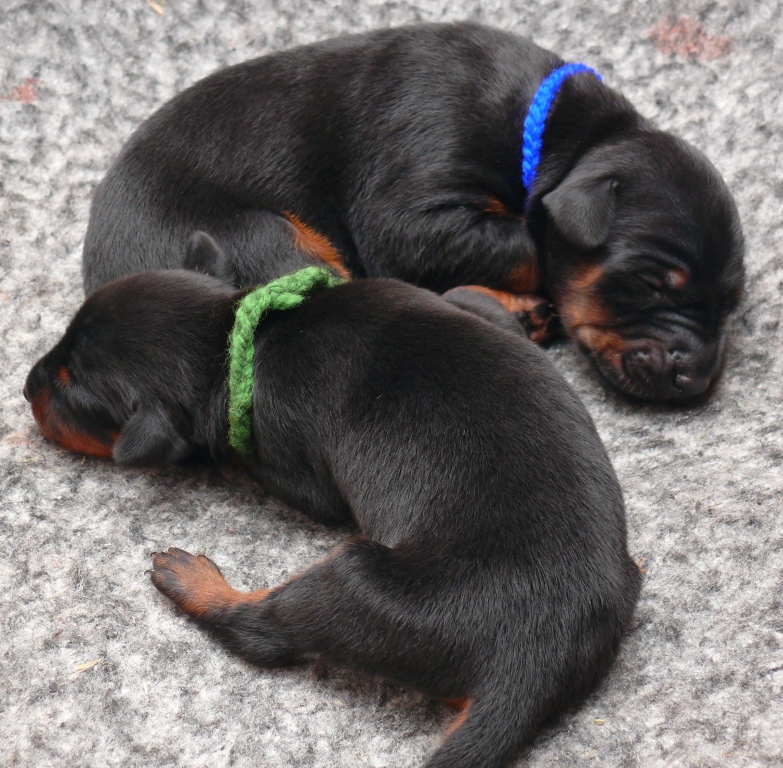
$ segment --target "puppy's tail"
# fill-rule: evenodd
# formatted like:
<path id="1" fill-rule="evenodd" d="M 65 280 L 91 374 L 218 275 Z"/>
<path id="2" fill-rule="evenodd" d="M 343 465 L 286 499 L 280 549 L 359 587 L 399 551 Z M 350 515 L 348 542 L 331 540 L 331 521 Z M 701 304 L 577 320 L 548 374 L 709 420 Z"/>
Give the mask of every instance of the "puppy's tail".
<path id="1" fill-rule="evenodd" d="M 499 689 L 470 701 L 449 730 L 441 746 L 430 758 L 424 768 L 503 768 L 522 746 L 532 740 L 540 725 L 544 714 L 539 707 L 532 706 L 530 694 L 518 688 L 513 691 Z"/>

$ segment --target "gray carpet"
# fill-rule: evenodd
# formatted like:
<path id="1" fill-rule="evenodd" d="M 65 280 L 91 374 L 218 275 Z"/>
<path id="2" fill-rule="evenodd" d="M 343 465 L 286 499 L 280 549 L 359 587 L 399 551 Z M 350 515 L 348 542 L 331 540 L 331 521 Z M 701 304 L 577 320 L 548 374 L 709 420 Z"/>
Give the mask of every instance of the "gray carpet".
<path id="1" fill-rule="evenodd" d="M 272 586 L 319 558 L 342 537 L 264 499 L 239 472 L 198 466 L 164 471 L 121 471 L 108 463 L 67 454 L 41 439 L 21 392 L 27 369 L 58 338 L 81 299 L 80 250 L 91 193 L 125 138 L 158 104 L 218 66 L 334 34 L 414 21 L 473 18 L 526 34 L 568 58 L 586 61 L 629 96 L 643 112 L 708 152 L 736 194 L 748 241 L 748 295 L 731 322 L 732 341 L 723 384 L 711 403 L 699 409 L 672 411 L 623 403 L 597 385 L 595 375 L 567 342 L 549 350 L 552 359 L 586 402 L 613 459 L 626 494 L 632 554 L 646 562 L 647 577 L 635 624 L 609 680 L 582 708 L 545 731 L 518 763 L 533 766 L 783 766 L 783 477 L 781 297 L 783 293 L 783 130 L 783 22 L 780 2 L 691 0 L 641 3 L 630 0 L 360 0 L 169 1 L 157 8 L 144 0 L 3 0 L 0 15 L 0 352 L 0 764 L 12 766 L 419 766 L 451 717 L 442 707 L 388 683 L 322 666 L 260 672 L 226 653 L 155 592 L 144 573 L 152 551 L 172 545 L 209 552 L 238 588 Z"/>

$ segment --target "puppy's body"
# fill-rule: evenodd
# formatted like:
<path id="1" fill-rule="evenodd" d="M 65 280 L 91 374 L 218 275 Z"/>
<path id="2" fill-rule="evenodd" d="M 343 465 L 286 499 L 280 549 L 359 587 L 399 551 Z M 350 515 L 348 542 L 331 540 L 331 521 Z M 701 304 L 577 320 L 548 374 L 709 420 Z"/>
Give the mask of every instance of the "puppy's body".
<path id="1" fill-rule="evenodd" d="M 108 280 L 143 269 L 201 267 L 194 231 L 206 231 L 225 252 L 225 275 L 238 286 L 254 285 L 319 260 L 356 276 L 393 276 L 440 292 L 473 283 L 492 289 L 508 308 L 520 309 L 506 294 L 537 294 L 555 302 L 564 326 L 610 381 L 624 391 L 651 400 L 685 399 L 703 392 L 715 378 L 722 358 L 724 322 L 742 286 L 742 239 L 735 206 L 718 173 L 699 152 L 647 123 L 626 100 L 590 75 L 577 75 L 564 82 L 546 125 L 540 171 L 529 199 L 520 181 L 522 125 L 537 87 L 563 60 L 527 40 L 470 23 L 399 28 L 323 42 L 264 57 L 216 73 L 174 98 L 137 131 L 95 193 L 84 249 L 84 282 L 88 293 Z"/>
<path id="2" fill-rule="evenodd" d="M 508 317 L 481 306 L 482 319 L 427 292 L 395 281 L 365 280 L 314 294 L 297 309 L 268 315 L 256 335 L 252 470 L 268 490 L 320 522 L 354 522 L 359 533 L 325 560 L 276 589 L 245 594 L 232 591 L 211 561 L 176 550 L 155 555 L 153 582 L 187 612 L 215 630 L 238 652 L 261 665 L 314 656 L 397 680 L 437 698 L 459 702 L 463 715 L 427 764 L 431 768 L 489 768 L 502 766 L 522 744 L 530 741 L 543 720 L 582 698 L 596 685 L 611 663 L 637 600 L 640 576 L 627 552 L 623 502 L 617 480 L 587 412 L 541 352 L 520 333 L 502 328 Z M 198 444 L 219 456 L 227 453 L 227 397 L 224 368 L 226 332 L 236 295 L 205 275 L 171 272 L 139 274 L 105 287 L 89 298 L 60 343 L 31 371 L 26 390 L 43 429 L 54 436 L 89 431 L 90 438 L 104 441 L 118 463 L 147 464 L 181 459 Z"/>
<path id="3" fill-rule="evenodd" d="M 105 281 L 141 270 L 183 266 L 187 241 L 194 230 L 206 230 L 226 252 L 240 285 L 253 285 L 290 270 L 264 247 L 275 220 L 262 212 L 291 212 L 330 240 L 355 276 L 393 276 L 440 291 L 473 282 L 507 288 L 510 275 L 522 264 L 535 262 L 534 246 L 525 226 L 509 214 L 523 211 L 525 194 L 519 182 L 521 121 L 539 82 L 561 60 L 530 42 L 474 25 L 403 28 L 335 39 L 272 55 L 217 72 L 181 94 L 150 118 L 130 140 L 96 194 L 85 244 L 83 270 L 87 294 Z M 487 210 L 499 199 L 509 215 L 490 215 Z"/>

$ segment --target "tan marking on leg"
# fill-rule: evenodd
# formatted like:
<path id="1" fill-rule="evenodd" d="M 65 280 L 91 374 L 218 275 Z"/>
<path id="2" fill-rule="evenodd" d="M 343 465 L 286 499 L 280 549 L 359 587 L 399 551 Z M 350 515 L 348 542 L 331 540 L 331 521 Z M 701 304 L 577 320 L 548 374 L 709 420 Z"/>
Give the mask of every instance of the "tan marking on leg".
<path id="1" fill-rule="evenodd" d="M 439 699 L 440 703 L 449 708 L 457 712 L 461 712 L 469 706 L 470 702 L 470 698 L 447 698 L 445 699 Z"/>
<path id="2" fill-rule="evenodd" d="M 490 296 L 497 301 L 508 311 L 513 314 L 532 311 L 541 300 L 539 297 L 527 295 L 521 295 L 501 290 L 492 289 L 484 286 L 476 285 L 460 286 L 460 287 Z"/>
<path id="3" fill-rule="evenodd" d="M 498 198 L 493 196 L 489 196 L 485 205 L 484 210 L 488 214 L 511 218 L 522 221 L 524 220 L 524 216 L 520 214 L 513 212 Z"/>
<path id="4" fill-rule="evenodd" d="M 210 619 L 208 615 L 245 604 L 257 604 L 266 598 L 272 590 L 263 589 L 245 593 L 231 588 L 213 561 L 203 555 L 194 556 L 176 548 L 171 548 L 166 552 L 157 552 L 153 557 L 152 580 L 156 587 L 187 613 L 196 618 Z"/>
<path id="5" fill-rule="evenodd" d="M 463 725 L 467 718 L 472 704 L 472 699 L 465 699 L 462 707 L 457 716 L 447 728 L 444 734 L 444 739 L 446 738 L 455 732 Z"/>
<path id="6" fill-rule="evenodd" d="M 343 278 L 350 279 L 350 273 L 343 263 L 341 255 L 327 238 L 300 220 L 294 213 L 284 212 L 283 216 L 291 223 L 295 230 L 295 246 L 300 249 L 309 257 L 325 264 Z"/>
<path id="7" fill-rule="evenodd" d="M 331 561 L 344 552 L 347 546 L 345 543 L 337 546 L 333 549 L 325 556 L 306 568 L 302 571 L 293 575 L 279 586 L 279 588 L 296 581 L 314 569 Z"/>
<path id="8" fill-rule="evenodd" d="M 497 301 L 510 313 L 520 319 L 524 316 L 524 320 L 530 339 L 535 343 L 544 343 L 552 339 L 558 330 L 548 301 L 532 294 L 516 294 L 506 291 L 498 290 L 479 285 L 459 286 L 468 290 L 487 295 Z"/>
<path id="9" fill-rule="evenodd" d="M 533 261 L 522 264 L 510 274 L 504 283 L 504 288 L 514 293 L 534 293 L 539 287 L 540 274 L 536 263 Z M 489 214 L 524 222 L 524 216 L 510 211 L 502 201 L 494 196 L 489 196 L 484 211 Z"/>

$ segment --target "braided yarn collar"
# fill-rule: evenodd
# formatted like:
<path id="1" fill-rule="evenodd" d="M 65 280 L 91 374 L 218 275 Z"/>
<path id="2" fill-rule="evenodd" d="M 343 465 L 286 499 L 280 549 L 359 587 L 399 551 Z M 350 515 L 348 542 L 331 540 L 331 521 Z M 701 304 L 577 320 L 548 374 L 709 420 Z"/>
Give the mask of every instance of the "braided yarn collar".
<path id="1" fill-rule="evenodd" d="M 522 149 L 522 181 L 528 196 L 528 206 L 540 161 L 544 132 L 549 114 L 557 93 L 566 79 L 580 73 L 590 73 L 600 81 L 602 76 L 586 65 L 579 63 L 568 63 L 556 69 L 548 75 L 540 85 L 533 98 L 524 122 Z"/>
<path id="2" fill-rule="evenodd" d="M 228 383 L 229 389 L 229 443 L 238 453 L 245 454 L 252 452 L 252 437 L 251 414 L 254 380 L 254 368 L 253 363 L 255 330 L 263 314 L 268 311 L 291 309 L 301 304 L 311 290 L 318 287 L 330 288 L 346 281 L 324 268 L 312 266 L 281 277 L 267 284 L 254 288 L 237 303 L 234 323 L 230 336 L 228 355 L 229 369 Z"/>

